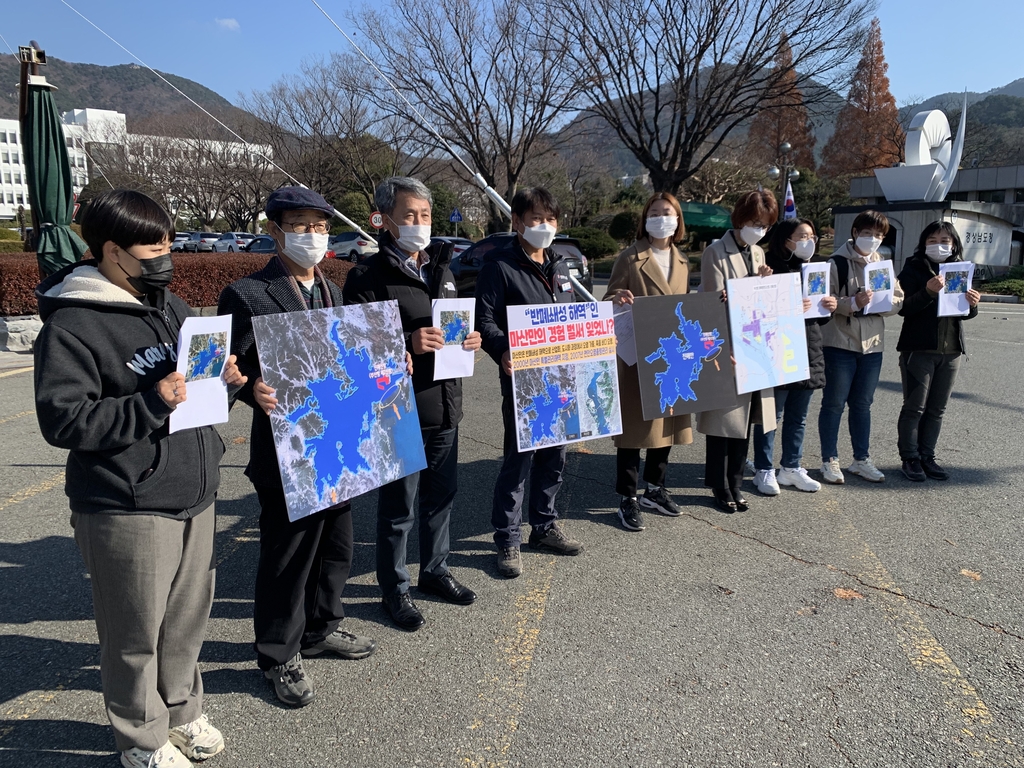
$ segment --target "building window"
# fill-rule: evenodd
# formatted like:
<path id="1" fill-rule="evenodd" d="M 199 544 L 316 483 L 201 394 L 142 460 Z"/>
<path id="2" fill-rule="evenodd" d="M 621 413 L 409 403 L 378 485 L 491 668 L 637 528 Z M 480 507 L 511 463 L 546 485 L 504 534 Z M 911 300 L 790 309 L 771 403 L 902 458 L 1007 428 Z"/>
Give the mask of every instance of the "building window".
<path id="1" fill-rule="evenodd" d="M 946 198 L 946 200 L 955 201 L 968 201 L 968 192 L 964 191 L 960 191 L 962 192 L 949 193 Z"/>
<path id="2" fill-rule="evenodd" d="M 17 200 L 18 204 L 22 204 L 23 205 L 25 201 L 23 193 L 19 193 L 17 196 Z"/>
<path id="3" fill-rule="evenodd" d="M 7 193 L 7 203 L 10 205 L 14 205 L 14 197 L 13 193 Z"/>
<path id="4" fill-rule="evenodd" d="M 2 152 L 4 153 L 0 153 L 0 161 L 4 162 L 5 163 L 9 163 L 10 161 L 10 157 L 8 152 Z"/>
<path id="5" fill-rule="evenodd" d="M 22 184 L 22 176 L 20 172 L 18 172 L 14 174 L 14 183 L 19 185 Z"/>
<path id="6" fill-rule="evenodd" d="M 978 202 L 997 203 L 1001 204 L 1005 202 L 1005 190 L 984 190 L 978 192 Z"/>
<path id="7" fill-rule="evenodd" d="M 19 164 L 20 162 L 19 156 L 17 152 L 13 152 L 12 154 L 12 158 L 11 162 L 14 164 Z"/>
<path id="8" fill-rule="evenodd" d="M 5 172 L 4 175 L 4 181 L 7 185 L 12 183 L 12 176 L 10 172 Z"/>
<path id="9" fill-rule="evenodd" d="M 1015 203 L 1019 204 L 1024 203 L 1024 189 L 1015 189 Z"/>
<path id="10" fill-rule="evenodd" d="M 6 144 L 7 142 L 7 135 L 5 131 L 0 131 L 0 143 L 2 143 Z"/>

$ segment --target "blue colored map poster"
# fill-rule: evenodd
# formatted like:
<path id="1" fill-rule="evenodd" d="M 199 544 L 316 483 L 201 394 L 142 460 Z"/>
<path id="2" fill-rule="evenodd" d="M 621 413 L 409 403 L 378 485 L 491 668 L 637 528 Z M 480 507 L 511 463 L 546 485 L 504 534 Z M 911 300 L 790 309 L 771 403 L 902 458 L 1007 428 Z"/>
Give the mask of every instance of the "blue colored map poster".
<path id="1" fill-rule="evenodd" d="M 622 430 L 618 388 L 613 312 L 611 302 L 513 306 L 507 308 L 518 445 L 520 452 L 620 434 Z"/>
<path id="2" fill-rule="evenodd" d="M 263 378 L 276 392 L 278 404 L 270 417 L 289 518 L 293 521 L 323 510 L 423 469 L 426 465 L 414 392 L 406 370 L 405 349 L 397 302 L 391 301 L 255 317 L 253 321 Z"/>
<path id="3" fill-rule="evenodd" d="M 648 420 L 729 407 L 737 401 L 730 357 L 731 351 L 725 306 L 717 294 L 693 293 L 669 296 L 638 297 L 634 300 L 633 311 L 638 376 L 643 417 Z"/>

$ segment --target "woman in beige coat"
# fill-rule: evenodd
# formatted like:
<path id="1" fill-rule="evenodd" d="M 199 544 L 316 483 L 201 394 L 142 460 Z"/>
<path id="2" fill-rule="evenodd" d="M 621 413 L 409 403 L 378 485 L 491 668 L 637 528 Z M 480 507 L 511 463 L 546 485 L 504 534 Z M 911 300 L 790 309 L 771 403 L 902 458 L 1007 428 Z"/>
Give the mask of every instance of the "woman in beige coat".
<path id="1" fill-rule="evenodd" d="M 706 436 L 705 485 L 713 490 L 717 506 L 726 513 L 749 510 L 749 503 L 741 492 L 743 471 L 748 450 L 751 424 L 760 423 L 766 432 L 775 429 L 774 389 L 740 395 L 735 406 L 697 414 L 697 429 Z M 769 276 L 773 271 L 766 265 L 764 251 L 757 245 L 777 219 L 778 209 L 773 193 L 765 191 L 754 191 L 743 195 L 733 209 L 731 219 L 734 228 L 706 248 L 702 255 L 700 291 L 720 293 L 726 301 L 726 280 L 756 276 Z"/>
<path id="2" fill-rule="evenodd" d="M 692 443 L 690 414 L 644 422 L 642 411 L 637 367 L 627 365 L 618 357 L 618 373 L 623 433 L 613 439 L 617 448 L 616 490 L 622 497 L 618 515 L 624 527 L 632 532 L 645 530 L 640 505 L 670 516 L 679 516 L 682 512 L 665 490 L 665 481 L 671 446 Z M 634 297 L 682 294 L 688 292 L 689 282 L 688 262 L 674 244 L 686 237 L 680 205 L 670 193 L 657 193 L 648 200 L 640 220 L 636 241 L 619 254 L 613 266 L 607 292 L 617 306 L 632 304 Z M 642 498 L 636 499 L 642 448 L 647 450 L 643 476 L 648 486 Z"/>

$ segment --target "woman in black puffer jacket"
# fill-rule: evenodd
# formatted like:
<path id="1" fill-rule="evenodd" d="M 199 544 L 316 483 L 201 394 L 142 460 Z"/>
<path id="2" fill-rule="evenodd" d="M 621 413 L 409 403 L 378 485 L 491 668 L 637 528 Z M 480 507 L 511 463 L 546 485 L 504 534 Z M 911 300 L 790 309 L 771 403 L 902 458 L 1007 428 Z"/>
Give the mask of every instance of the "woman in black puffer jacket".
<path id="1" fill-rule="evenodd" d="M 773 457 L 775 430 L 765 433 L 759 425 L 754 426 L 754 443 L 755 485 L 763 495 L 778 495 L 780 485 L 792 486 L 802 491 L 813 492 L 820 489 L 820 483 L 809 477 L 801 462 L 806 420 L 813 391 L 825 387 L 825 369 L 822 341 L 821 325 L 831 321 L 831 317 L 805 320 L 811 378 L 775 388 L 776 420 L 782 422 L 782 453 L 781 468 L 776 476 Z M 766 263 L 776 275 L 791 272 L 800 272 L 802 264 L 810 260 L 816 250 L 817 238 L 813 223 L 806 219 L 789 219 L 775 226 L 766 256 Z M 823 308 L 831 312 L 836 308 L 836 297 L 826 296 L 820 300 Z M 810 299 L 804 299 L 805 313 L 810 307 Z"/>

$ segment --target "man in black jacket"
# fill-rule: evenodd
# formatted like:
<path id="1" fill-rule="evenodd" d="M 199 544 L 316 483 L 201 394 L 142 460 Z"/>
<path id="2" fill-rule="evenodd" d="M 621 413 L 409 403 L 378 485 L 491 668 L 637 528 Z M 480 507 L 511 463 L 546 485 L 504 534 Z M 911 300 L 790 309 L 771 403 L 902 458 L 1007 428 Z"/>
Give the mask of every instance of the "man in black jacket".
<path id="1" fill-rule="evenodd" d="M 425 469 L 380 488 L 377 521 L 377 574 L 384 608 L 399 628 L 415 632 L 425 621 L 409 594 L 410 576 L 406 565 L 408 536 L 414 522 L 417 491 L 419 495 L 420 590 L 459 605 L 469 605 L 477 598 L 474 592 L 457 582 L 448 569 L 450 515 L 457 488 L 458 450 L 458 425 L 462 416 L 461 379 L 434 381 L 434 352 L 444 346 L 443 332 L 432 323 L 432 300 L 457 297 L 453 276 L 449 269 L 452 246 L 430 247 L 432 193 L 420 181 L 405 177 L 389 177 L 375 191 L 375 203 L 385 222 L 378 252 L 350 271 L 343 290 L 345 304 L 397 300 L 408 353 L 412 353 L 414 387 L 427 464 Z M 480 333 L 472 332 L 463 343 L 465 350 L 479 349 Z"/>
<path id="2" fill-rule="evenodd" d="M 512 368 L 508 337 L 507 308 L 511 306 L 574 302 L 575 296 L 567 266 L 550 247 L 557 229 L 560 207 L 552 195 L 542 187 L 518 191 L 511 203 L 514 235 L 504 246 L 494 251 L 481 270 L 476 286 L 476 320 L 484 349 L 499 366 L 504 434 L 504 460 L 495 485 L 492 509 L 495 542 L 498 549 L 497 567 L 502 576 L 513 578 L 521 575 L 520 530 L 526 478 L 531 473 L 529 505 L 530 547 L 576 556 L 582 549 L 580 543 L 567 537 L 557 523 L 555 500 L 562 481 L 566 450 L 563 445 L 519 453 L 511 376 Z"/>
<path id="3" fill-rule="evenodd" d="M 350 572 L 353 550 L 353 529 L 349 501 L 293 522 L 289 522 L 269 415 L 277 403 L 274 392 L 262 379 L 252 321 L 255 316 L 339 306 L 342 302 L 341 288 L 326 279 L 316 266 L 326 255 L 331 207 L 319 194 L 300 187 L 285 187 L 272 192 L 267 202 L 268 231 L 279 251 L 263 269 L 226 287 L 220 298 L 219 313 L 233 315 L 232 345 L 240 368 L 250 381 L 239 393 L 240 399 L 253 408 L 249 463 L 245 472 L 255 487 L 260 503 L 260 554 L 256 579 L 254 609 L 255 648 L 259 665 L 281 701 L 292 706 L 305 706 L 314 700 L 314 691 L 303 673 L 302 658 L 329 652 L 347 659 L 365 658 L 374 652 L 376 643 L 338 628 L 345 614 L 340 598 Z"/>

